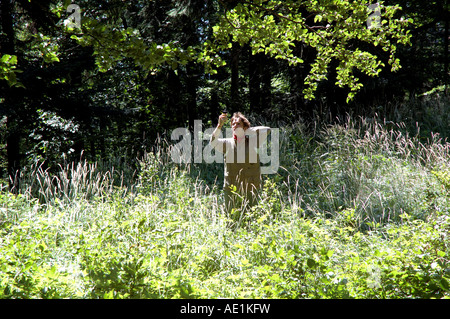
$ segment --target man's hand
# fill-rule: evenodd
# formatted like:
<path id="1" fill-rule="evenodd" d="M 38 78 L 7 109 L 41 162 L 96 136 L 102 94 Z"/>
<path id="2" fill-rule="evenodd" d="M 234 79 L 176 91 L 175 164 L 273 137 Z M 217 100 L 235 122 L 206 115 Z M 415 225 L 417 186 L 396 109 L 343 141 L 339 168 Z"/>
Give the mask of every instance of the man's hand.
<path id="1" fill-rule="evenodd" d="M 218 128 L 222 128 L 222 126 L 226 123 L 227 119 L 227 114 L 223 114 L 219 116 L 218 124 Z"/>

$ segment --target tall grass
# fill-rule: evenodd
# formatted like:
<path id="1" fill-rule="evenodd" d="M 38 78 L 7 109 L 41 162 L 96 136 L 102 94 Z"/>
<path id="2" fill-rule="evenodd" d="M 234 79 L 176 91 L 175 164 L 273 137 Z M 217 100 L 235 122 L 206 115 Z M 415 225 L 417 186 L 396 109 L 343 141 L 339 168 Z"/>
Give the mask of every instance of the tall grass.
<path id="1" fill-rule="evenodd" d="M 84 161 L 62 165 L 53 173 L 39 164 L 31 166 L 21 174 L 22 188 L 17 196 L 2 191 L 0 198 L 0 274 L 0 295 L 7 298 L 317 298 L 439 298 L 449 296 L 450 264 L 447 238 L 450 227 L 450 181 L 449 144 L 434 134 L 427 140 L 408 134 L 404 124 L 381 122 L 359 118 L 337 125 L 308 128 L 301 123 L 280 124 L 280 168 L 278 174 L 266 176 L 258 204 L 244 215 L 237 208 L 237 219 L 224 214 L 221 191 L 222 165 L 195 164 L 177 165 L 170 161 L 168 141 L 160 140 L 156 148 L 139 159 L 139 168 L 121 166 L 121 172 L 112 164 L 97 164 Z"/>
<path id="2" fill-rule="evenodd" d="M 361 118 L 356 121 L 350 120 L 343 124 L 326 127 L 309 135 L 298 126 L 293 126 L 284 133 L 284 154 L 282 162 L 285 178 L 284 184 L 287 189 L 287 198 L 290 203 L 311 213 L 323 213 L 334 216 L 343 211 L 353 210 L 360 224 L 364 221 L 383 221 L 398 220 L 398 216 L 404 213 L 411 214 L 417 218 L 425 217 L 429 212 L 426 204 L 431 193 L 439 191 L 439 183 L 433 176 L 433 171 L 446 171 L 450 166 L 449 158 L 450 144 L 443 140 L 436 134 L 432 134 L 426 143 L 421 142 L 419 136 L 409 136 L 403 124 L 376 122 Z"/>
<path id="3" fill-rule="evenodd" d="M 69 202 L 77 200 L 89 200 L 97 197 L 101 197 L 111 193 L 117 188 L 127 192 L 133 190 L 136 171 L 131 163 L 113 162 L 90 162 L 86 160 L 81 160 L 76 162 L 57 164 L 56 168 L 51 168 L 47 167 L 46 162 L 35 162 L 23 168 L 20 172 L 18 177 L 20 181 L 19 188 L 14 191 L 27 197 L 38 199 L 41 204 L 51 204 L 56 200 Z"/>

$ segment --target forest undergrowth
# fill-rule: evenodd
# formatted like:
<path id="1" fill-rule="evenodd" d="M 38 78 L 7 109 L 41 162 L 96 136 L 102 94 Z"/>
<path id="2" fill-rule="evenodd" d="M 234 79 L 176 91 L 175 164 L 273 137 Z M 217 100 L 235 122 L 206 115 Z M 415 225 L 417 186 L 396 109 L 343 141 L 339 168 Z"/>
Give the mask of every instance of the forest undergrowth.
<path id="1" fill-rule="evenodd" d="M 4 185 L 0 194 L 0 298 L 365 298 L 450 298 L 450 264 L 450 144 L 437 134 L 430 133 L 428 138 L 408 134 L 404 124 L 357 118 L 338 124 L 309 128 L 300 122 L 280 125 L 280 167 L 276 175 L 264 175 L 264 185 L 258 205 L 244 215 L 238 207 L 231 216 L 224 215 L 222 192 L 223 164 L 174 164 L 170 159 L 167 141 L 160 141 L 158 147 L 139 160 L 139 169 L 122 164 L 120 170 L 112 163 L 68 163 L 51 172 L 39 162 L 22 170 L 20 191 L 16 194 L 9 193 Z"/>

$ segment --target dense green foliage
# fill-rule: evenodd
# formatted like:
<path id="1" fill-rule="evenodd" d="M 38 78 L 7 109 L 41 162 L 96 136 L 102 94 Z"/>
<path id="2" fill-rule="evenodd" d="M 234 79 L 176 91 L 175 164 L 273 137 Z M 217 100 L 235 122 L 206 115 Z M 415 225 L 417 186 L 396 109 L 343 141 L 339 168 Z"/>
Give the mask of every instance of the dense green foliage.
<path id="1" fill-rule="evenodd" d="M 302 123 L 281 126 L 281 165 L 279 174 L 266 176 L 259 204 L 244 217 L 238 208 L 233 216 L 224 216 L 219 181 L 222 167 L 217 164 L 193 164 L 181 166 L 170 161 L 163 141 L 157 152 L 145 154 L 135 177 L 125 170 L 118 173 L 112 163 L 67 165 L 54 175 L 37 165 L 24 173 L 22 191 L 17 196 L 2 190 L 0 197 L 0 250 L 1 268 L 0 295 L 4 298 L 335 298 L 449 298 L 450 248 L 448 238 L 450 227 L 450 145 L 435 138 L 426 143 L 405 133 L 404 126 L 372 123 L 362 119 L 308 131 Z"/>
<path id="2" fill-rule="evenodd" d="M 290 66 L 304 63 L 303 57 L 294 55 L 294 47 L 299 43 L 312 48 L 317 52 L 314 63 L 310 64 L 310 71 L 305 80 L 306 87 L 304 93 L 307 99 L 313 99 L 320 81 L 327 79 L 331 60 L 339 62 L 336 68 L 336 85 L 340 87 L 350 87 L 350 92 L 347 100 L 352 99 L 357 91 L 364 85 L 353 75 L 355 68 L 370 76 L 378 75 L 384 63 L 377 59 L 376 55 L 361 49 L 362 43 L 370 43 L 390 53 L 388 61 L 394 72 L 400 68 L 399 61 L 395 56 L 396 47 L 394 43 L 408 44 L 410 37 L 406 28 L 412 19 L 393 19 L 400 6 L 383 6 L 383 18 L 376 27 L 365 27 L 368 19 L 368 3 L 353 1 L 241 1 L 236 7 L 225 14 L 218 25 L 214 26 L 214 40 L 220 43 L 219 48 L 231 48 L 234 41 L 242 45 L 249 43 L 252 54 L 263 53 L 273 58 L 286 60 Z"/>
<path id="3" fill-rule="evenodd" d="M 1 0 L 0 11 L 0 298 L 17 298 L 435 298 L 449 298 L 450 165 L 449 160 L 450 112 L 448 96 L 449 70 L 449 1 L 398 0 L 394 1 L 344 0 L 173 0 Z M 177 127 L 193 128 L 194 120 L 202 120 L 205 129 L 213 126 L 222 109 L 249 115 L 253 123 L 280 128 L 281 166 L 277 174 L 266 177 L 259 204 L 244 216 L 238 207 L 230 216 L 224 216 L 222 190 L 223 167 L 218 164 L 175 165 L 169 158 L 170 134 Z"/>

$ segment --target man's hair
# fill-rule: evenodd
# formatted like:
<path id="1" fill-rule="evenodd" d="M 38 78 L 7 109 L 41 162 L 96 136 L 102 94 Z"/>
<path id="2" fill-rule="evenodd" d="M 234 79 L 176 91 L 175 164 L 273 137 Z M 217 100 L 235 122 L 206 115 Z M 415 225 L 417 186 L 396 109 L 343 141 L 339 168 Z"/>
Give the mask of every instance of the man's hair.
<path id="1" fill-rule="evenodd" d="M 234 112 L 232 118 L 239 118 L 242 122 L 245 129 L 247 129 L 251 127 L 251 125 L 249 121 L 243 114 L 239 112 Z"/>

